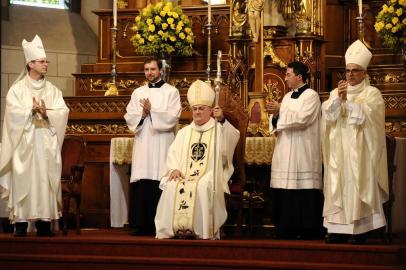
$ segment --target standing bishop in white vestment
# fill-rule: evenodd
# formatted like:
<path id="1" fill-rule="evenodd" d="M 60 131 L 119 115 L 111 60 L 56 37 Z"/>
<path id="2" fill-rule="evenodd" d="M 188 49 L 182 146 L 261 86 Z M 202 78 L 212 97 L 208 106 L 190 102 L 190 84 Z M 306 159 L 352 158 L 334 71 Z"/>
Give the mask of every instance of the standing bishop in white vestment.
<path id="1" fill-rule="evenodd" d="M 228 182 L 233 172 L 234 168 L 232 163 L 234 150 L 239 140 L 239 131 L 226 120 L 220 107 L 213 107 L 215 96 L 213 89 L 205 82 L 198 80 L 190 86 L 187 97 L 193 113 L 193 122 L 179 131 L 168 152 L 167 163 L 167 172 L 160 182 L 160 186 L 163 191 L 159 202 L 155 219 L 157 238 L 171 238 L 175 236 L 184 237 L 193 237 L 201 239 L 218 239 L 220 235 L 219 230 L 226 220 L 227 216 L 224 193 L 229 193 Z M 213 182 L 216 183 L 216 191 L 213 197 Z M 220 122 L 216 123 L 214 117 Z"/>
<path id="2" fill-rule="evenodd" d="M 135 135 L 132 157 L 132 162 L 130 182 L 130 208 L 129 219 L 132 235 L 155 235 L 155 229 L 154 220 L 157 206 L 161 192 L 159 188 L 159 182 L 160 178 L 166 171 L 165 163 L 168 149 L 175 137 L 175 128 L 181 112 L 181 107 L 179 90 L 162 80 L 160 72 L 162 68 L 162 62 L 158 59 L 154 57 L 148 57 L 144 63 L 144 70 L 145 76 L 149 83 L 134 90 L 127 108 L 127 112 L 124 117 L 130 130 L 134 131 Z"/>
<path id="3" fill-rule="evenodd" d="M 28 221 L 36 221 L 37 236 L 52 236 L 53 234 L 50 229 L 50 222 L 61 218 L 61 206 L 62 202 L 60 181 L 62 164 L 60 151 L 62 146 L 69 112 L 62 97 L 62 92 L 44 78 L 48 68 L 48 63 L 41 39 L 36 35 L 32 42 L 22 41 L 28 74 L 12 86 L 7 94 L 2 140 L 2 146 L 0 158 L 0 189 L 3 198 L 8 198 L 9 219 L 15 224 L 15 236 L 26 236 Z"/>
<path id="4" fill-rule="evenodd" d="M 381 93 L 377 88 L 370 86 L 366 70 L 371 58 L 372 54 L 361 41 L 357 40 L 348 49 L 345 56 L 346 64 L 346 80 L 340 81 L 337 88 L 331 91 L 329 99 L 322 104 L 322 124 L 324 173 L 324 192 L 325 200 L 323 213 L 324 219 L 324 225 L 328 230 L 328 236 L 325 242 L 332 243 L 346 242 L 350 236 L 350 242 L 354 244 L 364 243 L 366 239 L 366 232 L 385 226 L 386 223 L 382 205 L 388 198 L 388 177 L 386 153 L 385 126 L 385 105 Z"/>

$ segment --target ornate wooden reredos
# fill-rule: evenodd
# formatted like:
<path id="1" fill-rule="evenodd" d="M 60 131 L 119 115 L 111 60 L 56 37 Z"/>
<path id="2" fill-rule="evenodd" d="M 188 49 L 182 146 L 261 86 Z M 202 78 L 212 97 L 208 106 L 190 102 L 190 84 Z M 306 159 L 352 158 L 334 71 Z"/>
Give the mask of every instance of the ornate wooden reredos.
<path id="1" fill-rule="evenodd" d="M 222 70 L 223 81 L 231 90 L 232 94 L 239 97 L 244 108 L 258 107 L 250 104 L 262 104 L 265 98 L 281 99 L 288 90 L 284 80 L 287 63 L 296 60 L 304 61 L 310 68 L 310 77 L 309 84 L 325 99 L 343 75 L 345 48 L 358 37 L 357 21 L 358 9 L 356 0 L 298 0 L 286 1 L 282 0 L 266 1 L 261 16 L 261 29 L 258 43 L 253 41 L 250 35 L 250 22 L 246 7 L 249 0 L 227 0 L 225 4 L 212 6 L 212 77 L 215 77 L 215 53 L 219 50 L 223 51 Z M 83 213 L 88 219 L 88 225 L 108 225 L 109 204 L 108 200 L 109 188 L 109 145 L 111 137 L 122 136 L 131 136 L 123 118 L 132 90 L 144 83 L 143 64 L 144 56 L 136 55 L 130 41 L 132 22 L 142 8 L 157 0 L 121 0 L 119 1 L 116 56 L 117 60 L 117 76 L 116 80 L 120 96 L 114 97 L 103 97 L 108 85 L 111 80 L 112 44 L 111 39 L 112 9 L 93 11 L 99 18 L 98 52 L 95 63 L 82 65 L 80 73 L 75 74 L 75 96 L 65 98 L 71 112 L 66 134 L 84 135 L 88 143 L 83 200 Z M 400 55 L 388 49 L 382 47 L 373 27 L 376 14 L 384 1 L 363 0 L 363 13 L 365 28 L 365 40 L 374 55 L 369 71 L 371 83 L 381 89 L 386 103 L 387 131 L 399 135 L 406 135 L 406 75 Z M 207 4 L 200 0 L 178 0 L 184 12 L 193 22 L 193 32 L 196 36 L 194 48 L 198 54 L 190 57 L 173 57 L 170 83 L 177 87 L 181 94 L 184 120 L 187 114 L 186 90 L 195 79 L 206 79 L 207 39 Z M 249 136 L 266 136 L 267 117 L 261 117 L 261 121 L 248 123 Z"/>

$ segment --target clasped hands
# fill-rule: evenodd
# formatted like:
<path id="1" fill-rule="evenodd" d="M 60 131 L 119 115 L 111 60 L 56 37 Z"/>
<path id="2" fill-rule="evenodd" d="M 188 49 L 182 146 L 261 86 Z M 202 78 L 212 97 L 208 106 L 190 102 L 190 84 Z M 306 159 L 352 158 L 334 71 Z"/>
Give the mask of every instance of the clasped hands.
<path id="1" fill-rule="evenodd" d="M 340 80 L 338 83 L 338 95 L 342 102 L 345 102 L 347 99 L 347 88 L 348 84 L 346 80 Z"/>
<path id="2" fill-rule="evenodd" d="M 149 115 L 150 113 L 151 108 L 151 104 L 148 98 L 144 98 L 146 99 L 140 99 L 140 104 L 143 109 L 142 113 L 142 117 L 143 119 Z"/>
<path id="3" fill-rule="evenodd" d="M 46 106 L 44 101 L 42 98 L 38 103 L 35 98 L 36 97 L 33 97 L 32 114 L 35 115 L 38 113 L 40 114 L 43 119 L 47 119 L 48 118 L 47 113 Z"/>
<path id="4" fill-rule="evenodd" d="M 279 114 L 280 107 L 280 103 L 274 100 L 268 100 L 266 101 L 265 110 L 269 113 L 275 115 L 275 116 Z"/>

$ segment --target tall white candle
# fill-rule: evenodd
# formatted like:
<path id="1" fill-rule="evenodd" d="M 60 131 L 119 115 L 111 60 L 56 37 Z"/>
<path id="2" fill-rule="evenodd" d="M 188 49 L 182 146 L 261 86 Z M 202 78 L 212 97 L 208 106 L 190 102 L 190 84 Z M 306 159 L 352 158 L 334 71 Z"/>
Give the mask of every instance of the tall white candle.
<path id="1" fill-rule="evenodd" d="M 210 26 L 211 22 L 211 0 L 208 0 L 208 23 Z"/>
<path id="2" fill-rule="evenodd" d="M 218 51 L 217 64 L 217 72 L 218 72 L 220 71 L 221 73 L 221 63 L 222 51 L 220 50 Z"/>
<path id="3" fill-rule="evenodd" d="M 362 17 L 362 0 L 358 0 L 358 6 L 359 12 L 359 16 Z"/>
<path id="4" fill-rule="evenodd" d="M 117 26 L 117 0 L 113 0 L 113 27 L 116 28 Z"/>

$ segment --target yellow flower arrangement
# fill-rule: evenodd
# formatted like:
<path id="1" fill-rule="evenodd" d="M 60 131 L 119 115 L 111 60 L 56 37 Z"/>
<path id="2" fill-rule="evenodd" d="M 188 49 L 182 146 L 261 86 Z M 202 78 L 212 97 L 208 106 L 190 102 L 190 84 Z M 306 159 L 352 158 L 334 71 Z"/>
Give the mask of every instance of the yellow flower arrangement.
<path id="1" fill-rule="evenodd" d="M 194 37 L 191 26 L 191 22 L 179 6 L 174 6 L 172 2 L 168 2 L 164 0 L 154 5 L 150 4 L 139 12 L 141 13 L 135 18 L 132 28 L 134 33 L 130 40 L 131 40 L 136 52 L 142 55 L 160 55 L 164 54 L 169 55 L 187 56 L 192 55 L 194 51 L 192 46 L 194 43 Z"/>
<path id="2" fill-rule="evenodd" d="M 376 17 L 376 22 L 374 26 L 377 33 L 379 33 L 383 40 L 383 44 L 388 47 L 395 48 L 401 48 L 406 46 L 406 14 L 405 10 L 406 6 L 406 0 L 390 0 L 385 4 L 383 5 L 380 11 Z"/>

